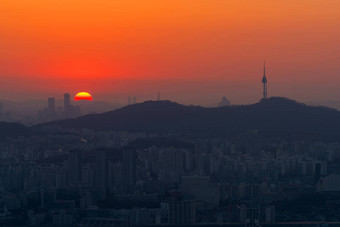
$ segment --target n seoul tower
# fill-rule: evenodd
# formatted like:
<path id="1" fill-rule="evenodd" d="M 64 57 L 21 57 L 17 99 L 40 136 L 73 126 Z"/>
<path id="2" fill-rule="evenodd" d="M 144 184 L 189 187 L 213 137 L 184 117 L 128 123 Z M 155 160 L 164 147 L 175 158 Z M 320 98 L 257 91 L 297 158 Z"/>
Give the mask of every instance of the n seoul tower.
<path id="1" fill-rule="evenodd" d="M 264 64 L 264 72 L 262 80 L 263 86 L 263 99 L 267 99 L 267 79 L 265 73 L 265 61 Z"/>

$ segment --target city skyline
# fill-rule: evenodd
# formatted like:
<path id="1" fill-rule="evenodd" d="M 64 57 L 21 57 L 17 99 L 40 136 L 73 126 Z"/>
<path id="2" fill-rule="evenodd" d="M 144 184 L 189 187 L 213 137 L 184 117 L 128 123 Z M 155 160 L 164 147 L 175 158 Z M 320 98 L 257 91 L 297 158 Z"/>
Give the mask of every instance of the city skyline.
<path id="1" fill-rule="evenodd" d="M 0 226 L 91 227 L 99 226 L 138 227 L 190 226 L 281 227 L 324 227 L 340 225 L 340 92 L 339 88 L 340 76 L 340 0 L 73 0 L 0 0 Z"/>
<path id="2" fill-rule="evenodd" d="M 304 1 L 193 1 L 142 1 L 117 2 L 101 1 L 98 5 L 91 0 L 85 2 L 76 0 L 49 1 L 33 0 L 28 2 L 22 0 L 12 1 L 4 0 L 0 12 L 6 19 L 0 21 L 1 34 L 0 45 L 2 52 L 0 59 L 0 75 L 2 79 L 0 96 L 5 99 L 18 100 L 25 98 L 53 97 L 65 91 L 72 93 L 84 90 L 89 91 L 98 100 L 120 102 L 125 101 L 127 96 L 132 95 L 144 100 L 150 99 L 160 90 L 163 98 L 186 104 L 194 104 L 205 105 L 226 96 L 232 103 L 247 104 L 256 102 L 263 95 L 255 93 L 259 89 L 258 78 L 261 73 L 263 59 L 268 62 L 267 72 L 271 79 L 271 95 L 287 97 L 304 102 L 309 101 L 337 100 L 340 94 L 336 86 L 340 70 L 338 65 L 340 33 L 337 28 L 340 15 L 339 1 L 328 1 L 326 5 L 322 0 Z"/>
<path id="3" fill-rule="evenodd" d="M 75 102 L 80 100 L 78 96 L 86 95 L 80 99 L 99 102 L 104 103 L 108 103 L 106 104 L 112 103 L 116 105 L 128 105 L 136 103 L 136 96 L 131 96 L 131 94 L 127 94 L 121 95 L 119 99 L 115 100 L 116 99 L 110 99 L 113 97 L 109 97 L 106 99 L 97 99 L 97 96 L 93 101 L 92 95 L 87 92 L 81 91 L 82 92 L 75 91 L 72 95 Z M 257 99 L 259 95 L 258 92 L 251 94 L 252 100 L 250 103 L 231 103 L 234 105 L 250 104 L 255 103 L 264 98 L 268 98 L 267 93 L 267 84 L 266 67 L 266 63 L 264 60 L 263 73 L 261 82 L 263 86 L 262 89 L 262 95 Z M 320 99 L 312 100 L 297 100 L 295 101 L 303 102 L 314 105 L 322 105 L 338 109 L 340 109 L 340 100 L 337 99 L 337 97 L 333 97 L 333 99 L 324 99 L 318 100 Z M 184 104 L 185 105 L 200 105 L 209 107 L 213 107 L 219 105 L 216 99 L 211 100 L 207 103 L 197 102 L 199 103 L 186 102 L 182 100 L 176 100 L 170 99 L 171 93 L 165 100 L 169 100 Z M 152 93 L 146 96 L 139 97 L 140 102 L 143 102 L 151 100 L 160 100 L 160 93 L 158 90 L 157 94 Z M 32 102 L 45 101 L 40 97 L 36 99 L 10 100 L 12 99 L 0 99 L 0 101 L 18 102 Z M 55 97 L 50 97 L 59 101 L 63 100 L 59 92 Z M 273 97 L 286 97 L 292 99 L 291 96 L 277 96 L 273 95 Z M 226 96 L 223 96 L 222 99 L 226 99 Z M 126 104 L 126 98 L 128 98 L 128 102 Z M 228 101 L 230 105 L 231 104 L 229 99 Z M 90 97 L 84 97 L 88 95 Z M 213 97 L 216 98 L 221 98 L 219 97 Z"/>

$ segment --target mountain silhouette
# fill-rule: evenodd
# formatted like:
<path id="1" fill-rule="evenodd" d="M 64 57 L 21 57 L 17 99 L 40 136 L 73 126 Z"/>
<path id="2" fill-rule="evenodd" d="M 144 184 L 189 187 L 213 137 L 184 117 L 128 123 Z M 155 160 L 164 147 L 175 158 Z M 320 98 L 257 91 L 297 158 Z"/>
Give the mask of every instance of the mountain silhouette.
<path id="1" fill-rule="evenodd" d="M 66 128 L 80 129 L 84 128 L 99 131 L 117 131 L 140 132 L 177 133 L 184 133 L 214 136 L 219 136 L 234 135 L 238 133 L 252 130 L 267 135 L 307 135 L 326 138 L 330 138 L 338 140 L 340 137 L 340 112 L 331 108 L 316 106 L 309 106 L 286 98 L 278 97 L 272 97 L 250 105 L 226 106 L 214 108 L 208 108 L 197 106 L 185 106 L 174 102 L 166 101 L 148 101 L 141 103 L 127 106 L 120 109 L 104 113 L 87 115 L 74 119 L 70 119 L 45 123 L 35 126 L 35 128 L 56 126 Z"/>
<path id="2" fill-rule="evenodd" d="M 30 133 L 30 129 L 27 127 L 19 123 L 5 122 L 0 122 L 0 139 L 2 139 L 8 137 L 24 136 L 28 136 Z"/>

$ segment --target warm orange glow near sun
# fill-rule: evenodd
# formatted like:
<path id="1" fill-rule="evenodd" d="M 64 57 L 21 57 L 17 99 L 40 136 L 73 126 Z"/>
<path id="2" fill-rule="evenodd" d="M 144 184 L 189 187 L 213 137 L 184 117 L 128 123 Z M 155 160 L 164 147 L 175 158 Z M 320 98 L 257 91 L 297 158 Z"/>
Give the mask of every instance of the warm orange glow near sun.
<path id="1" fill-rule="evenodd" d="M 87 100 L 91 101 L 93 100 L 91 94 L 90 94 L 87 92 L 79 92 L 79 94 L 78 92 L 74 98 L 75 101 L 83 100 Z"/>
<path id="2" fill-rule="evenodd" d="M 340 83 L 340 43 L 340 0 L 276 0 L 142 0 L 111 1 L 107 0 L 0 0 L 0 99 L 37 99 L 55 96 L 68 92 L 81 91 L 90 91 L 95 94 L 94 101 L 103 100 L 125 103 L 128 96 L 135 95 L 140 100 L 148 100 L 159 91 L 169 99 L 188 104 L 211 105 L 224 96 L 236 103 L 256 103 L 261 97 L 262 63 L 267 60 L 268 84 L 271 96 L 286 96 L 301 101 L 332 100 L 336 97 L 340 97 L 340 91 L 336 85 Z"/>

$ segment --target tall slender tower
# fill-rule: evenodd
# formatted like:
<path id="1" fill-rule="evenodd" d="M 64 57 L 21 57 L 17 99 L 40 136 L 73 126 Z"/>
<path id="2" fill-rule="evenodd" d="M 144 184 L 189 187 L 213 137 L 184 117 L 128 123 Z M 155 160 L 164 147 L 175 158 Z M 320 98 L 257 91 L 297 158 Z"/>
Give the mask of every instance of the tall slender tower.
<path id="1" fill-rule="evenodd" d="M 265 73 L 265 61 L 264 64 L 264 72 L 262 80 L 263 86 L 263 99 L 267 99 L 267 79 Z"/>

